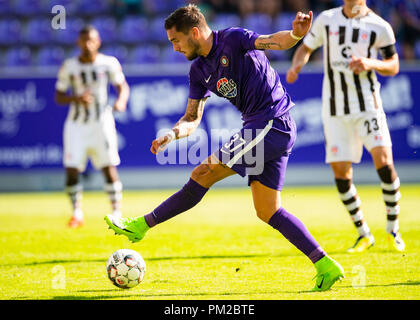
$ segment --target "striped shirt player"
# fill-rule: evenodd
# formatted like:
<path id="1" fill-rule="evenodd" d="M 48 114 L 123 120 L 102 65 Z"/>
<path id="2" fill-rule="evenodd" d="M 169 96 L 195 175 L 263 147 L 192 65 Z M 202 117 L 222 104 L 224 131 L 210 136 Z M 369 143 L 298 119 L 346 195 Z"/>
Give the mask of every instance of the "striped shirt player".
<path id="1" fill-rule="evenodd" d="M 67 118 L 65 122 L 89 125 L 94 125 L 106 121 L 112 117 L 112 107 L 109 103 L 108 98 L 108 92 L 109 84 L 115 85 L 125 83 L 125 78 L 120 63 L 115 57 L 106 55 L 99 52 L 93 64 L 81 63 L 77 57 L 66 59 L 59 70 L 58 77 L 56 84 L 56 89 L 64 92 L 70 89 L 75 95 L 81 95 L 88 90 L 92 94 L 94 98 L 86 109 L 81 103 L 73 102 L 70 103 L 70 109 Z"/>
<path id="2" fill-rule="evenodd" d="M 119 204 L 121 199 L 122 185 L 117 175 L 116 168 L 120 163 L 117 140 L 117 135 L 113 113 L 113 106 L 109 104 L 108 93 L 109 84 L 113 85 L 118 93 L 117 101 L 114 105 L 114 110 L 125 111 L 128 94 L 128 87 L 120 64 L 115 57 L 99 53 L 94 49 L 90 54 L 88 50 L 92 50 L 86 43 L 93 42 L 99 47 L 99 35 L 95 28 L 90 27 L 80 34 L 79 41 L 82 51 L 81 56 L 73 57 L 65 60 L 59 70 L 56 85 L 56 90 L 59 104 L 69 104 L 69 110 L 65 121 L 63 133 L 63 146 L 64 150 L 63 161 L 67 174 L 67 191 L 71 199 L 74 211 L 70 226 L 78 226 L 83 219 L 80 204 L 82 186 L 78 179 L 78 173 L 85 170 L 89 158 L 95 168 L 103 171 L 106 182 L 105 189 L 109 194 L 115 215 L 120 215 Z M 115 108 L 116 104 L 121 107 Z"/>
<path id="3" fill-rule="evenodd" d="M 360 236 L 349 252 L 365 250 L 374 244 L 374 239 L 363 216 L 360 199 L 352 180 L 352 163 L 360 163 L 363 152 L 363 146 L 371 153 L 381 181 L 383 196 L 387 211 L 387 232 L 391 235 L 390 240 L 394 248 L 400 251 L 404 249 L 404 244 L 399 233 L 398 219 L 400 194 L 399 189 L 400 183 L 392 161 L 392 145 L 380 94 L 380 85 L 375 72 L 386 76 L 395 75 L 398 71 L 398 56 L 395 49 L 396 40 L 391 25 L 369 9 L 363 0 L 355 1 L 345 0 L 344 6 L 324 11 L 316 18 L 311 29 L 296 52 L 290 69 L 287 76 L 289 82 L 294 82 L 300 69 L 308 60 L 311 53 L 319 47 L 323 46 L 324 72 L 322 91 L 322 115 L 326 144 L 326 162 L 331 164 L 340 198 L 348 211 Z M 382 56 L 382 61 L 377 60 L 378 55 Z"/>

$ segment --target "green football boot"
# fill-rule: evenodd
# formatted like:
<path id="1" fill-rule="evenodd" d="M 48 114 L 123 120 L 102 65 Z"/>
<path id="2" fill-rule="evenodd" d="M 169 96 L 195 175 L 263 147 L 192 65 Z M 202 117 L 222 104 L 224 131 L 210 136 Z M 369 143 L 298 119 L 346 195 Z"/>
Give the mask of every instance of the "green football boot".
<path id="1" fill-rule="evenodd" d="M 329 290 L 336 281 L 344 277 L 344 271 L 340 264 L 328 256 L 325 256 L 314 264 L 317 270 L 317 274 L 314 278 L 316 283 L 312 291 L 324 291 Z"/>
<path id="2" fill-rule="evenodd" d="M 132 243 L 140 241 L 143 238 L 150 227 L 146 223 L 144 216 L 132 218 L 117 218 L 112 215 L 107 215 L 104 219 L 108 225 L 110 230 L 111 228 L 116 234 L 121 235 L 125 235 Z"/>

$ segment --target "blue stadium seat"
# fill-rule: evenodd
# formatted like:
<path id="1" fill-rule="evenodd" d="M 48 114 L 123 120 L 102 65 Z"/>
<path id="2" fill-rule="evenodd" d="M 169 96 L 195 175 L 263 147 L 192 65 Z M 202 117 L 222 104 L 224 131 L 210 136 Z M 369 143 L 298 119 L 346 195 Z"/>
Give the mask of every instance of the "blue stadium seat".
<path id="1" fill-rule="evenodd" d="M 79 3 L 84 0 L 44 0 L 44 12 L 46 13 L 51 12 L 51 9 L 56 5 L 60 5 L 64 7 L 66 12 L 67 18 L 68 19 L 71 17 L 77 16 L 78 9 Z"/>
<path id="2" fill-rule="evenodd" d="M 54 29 L 51 26 L 51 20 L 48 18 L 35 18 L 28 21 L 24 29 L 23 36 L 23 40 L 26 44 L 35 45 L 43 45 L 49 43 L 52 39 L 52 34 Z"/>
<path id="3" fill-rule="evenodd" d="M 296 13 L 293 13 L 285 12 L 280 14 L 274 19 L 273 28 L 273 32 L 276 32 L 286 30 L 291 30 L 292 28 L 292 23 L 296 17 Z"/>
<path id="4" fill-rule="evenodd" d="M 18 20 L 20 19 L 0 19 L 0 44 L 2 45 L 6 45 L 17 44 L 21 39 L 22 27 L 22 23 Z"/>
<path id="5" fill-rule="evenodd" d="M 166 31 L 164 27 L 164 21 L 166 18 L 166 16 L 161 16 L 154 18 L 151 20 L 149 29 L 150 31 L 150 39 L 158 43 L 167 43 L 168 39 Z"/>
<path id="6" fill-rule="evenodd" d="M 5 52 L 4 60 L 3 64 L 6 66 L 12 67 L 19 66 L 30 66 L 32 62 L 32 56 L 30 48 L 26 46 L 21 46 L 23 47 L 13 47 L 9 49 Z"/>
<path id="7" fill-rule="evenodd" d="M 57 66 L 61 64 L 64 60 L 65 56 L 65 52 L 63 48 L 58 46 L 53 46 L 55 47 L 44 47 L 40 48 L 37 54 L 36 59 L 34 64 L 38 66 Z"/>
<path id="8" fill-rule="evenodd" d="M 150 15 L 154 16 L 155 15 L 166 14 L 170 11 L 170 7 L 169 3 L 172 2 L 169 0 L 142 0 L 143 4 L 143 7 L 147 14 Z M 184 2 L 183 6 L 184 4 L 185 6 L 185 0 Z"/>
<path id="9" fill-rule="evenodd" d="M 168 0 L 167 6 L 166 10 L 167 9 L 168 14 L 173 11 L 180 7 L 187 5 L 185 0 Z"/>
<path id="10" fill-rule="evenodd" d="M 239 16 L 235 14 L 219 14 L 215 16 L 215 18 L 209 24 L 213 30 L 220 30 L 225 29 L 231 27 L 237 27 L 241 26 L 241 20 Z"/>
<path id="11" fill-rule="evenodd" d="M 130 63 L 134 64 L 151 63 L 158 63 L 160 59 L 160 50 L 159 46 L 155 45 L 140 45 L 135 47 L 130 51 L 129 58 L 127 62 Z"/>
<path id="12" fill-rule="evenodd" d="M 188 62 L 188 61 L 184 55 L 183 53 L 177 52 L 174 51 L 172 45 L 164 47 L 161 53 L 161 63 L 184 63 Z"/>
<path id="13" fill-rule="evenodd" d="M 245 17 L 243 23 L 244 27 L 260 34 L 268 34 L 272 33 L 272 19 L 270 16 L 263 14 L 258 13 L 254 13 Z"/>
<path id="14" fill-rule="evenodd" d="M 140 16 L 128 16 L 123 20 L 121 21 L 119 26 L 118 33 L 118 37 L 120 42 L 129 44 L 133 44 L 149 40 L 149 24 L 148 20 L 144 17 Z"/>
<path id="15" fill-rule="evenodd" d="M 108 16 L 99 16 L 92 20 L 91 24 L 96 27 L 100 35 L 101 39 L 104 44 L 107 44 L 115 41 L 118 39 L 117 28 L 117 23 L 115 19 L 115 18 Z"/>
<path id="16" fill-rule="evenodd" d="M 0 16 L 4 16 L 12 12 L 11 1 L 7 0 L 0 0 Z"/>
<path id="17" fill-rule="evenodd" d="M 120 64 L 124 64 L 127 62 L 128 58 L 128 49 L 126 46 L 122 45 L 108 45 L 110 46 L 105 46 L 99 50 L 101 51 L 100 52 L 104 54 L 113 56 L 117 58 L 119 60 Z"/>
<path id="18" fill-rule="evenodd" d="M 36 0 L 13 0 L 15 1 L 11 1 L 12 12 L 18 15 L 25 16 L 27 17 L 45 13 L 44 10 L 42 1 Z"/>
<path id="19" fill-rule="evenodd" d="M 54 42 L 58 44 L 69 45 L 76 45 L 77 40 L 79 33 L 79 32 L 83 27 L 85 25 L 84 21 L 80 18 L 69 18 L 67 19 L 66 20 L 66 27 L 67 28 L 63 29 L 52 30 L 52 37 Z"/>
<path id="20" fill-rule="evenodd" d="M 84 15 L 95 15 L 107 13 L 111 13 L 111 1 L 97 0 L 90 0 L 86 1 L 80 1 L 77 10 L 78 13 Z"/>

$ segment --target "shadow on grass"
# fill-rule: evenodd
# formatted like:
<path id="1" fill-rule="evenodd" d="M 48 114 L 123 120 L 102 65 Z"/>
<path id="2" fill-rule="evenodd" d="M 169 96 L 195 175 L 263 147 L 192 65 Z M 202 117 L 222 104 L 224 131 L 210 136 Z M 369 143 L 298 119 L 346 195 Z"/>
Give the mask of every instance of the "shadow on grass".
<path id="1" fill-rule="evenodd" d="M 341 286 L 341 288 L 366 288 L 385 287 L 406 286 L 420 286 L 420 281 L 410 281 L 410 280 L 406 282 L 391 283 L 389 284 L 369 284 L 362 286 Z"/>
<path id="2" fill-rule="evenodd" d="M 232 259 L 255 258 L 271 258 L 294 257 L 304 257 L 304 255 L 298 252 L 294 253 L 275 254 L 268 253 L 256 254 L 230 255 L 210 255 L 188 256 L 169 256 L 157 257 L 145 258 L 146 262 L 149 261 L 168 261 L 185 260 L 208 259 Z M 37 261 L 22 263 L 0 264 L 0 267 L 11 266 L 26 266 L 49 265 L 79 263 L 83 262 L 86 263 L 99 263 L 103 262 L 107 260 L 107 258 L 100 259 L 97 258 L 93 259 L 57 259 L 41 261 Z M 328 255 L 332 256 L 336 255 L 349 254 L 344 250 L 338 250 L 334 251 L 328 252 Z M 390 253 L 385 251 L 379 253 Z"/>
<path id="3" fill-rule="evenodd" d="M 291 257 L 298 257 L 303 255 L 298 253 L 294 254 L 295 253 L 277 254 L 276 255 L 265 253 L 267 254 L 256 254 L 234 255 L 212 255 L 190 256 L 175 256 L 153 257 L 145 259 L 147 263 L 147 261 L 161 261 L 184 260 L 209 259 L 232 259 L 255 258 L 268 258 Z M 0 264 L 0 267 L 7 266 L 27 266 L 46 265 L 55 264 L 78 263 L 82 262 L 89 263 L 94 263 L 103 262 L 107 260 L 106 258 L 102 259 L 56 259 L 50 260 L 29 262 L 20 264 L 12 263 L 14 264 Z"/>
<path id="4" fill-rule="evenodd" d="M 51 299 L 54 300 L 91 300 L 114 299 L 125 299 L 134 297 L 145 300 L 150 300 L 156 298 L 168 297 L 169 301 L 171 297 L 202 297 L 205 299 L 207 299 L 203 297 L 215 296 L 227 297 L 230 296 L 245 296 L 259 294 L 259 295 L 272 294 L 285 294 L 286 292 L 274 291 L 258 292 L 205 292 L 190 293 L 178 294 L 171 293 L 149 294 L 143 294 L 140 292 L 132 294 L 118 294 L 119 290 L 118 289 L 110 290 L 89 290 L 77 291 L 80 292 L 86 292 L 84 293 L 93 292 L 91 293 L 109 291 L 115 292 L 115 294 L 92 296 L 69 295 L 63 296 L 56 296 Z M 294 294 L 299 293 L 298 291 L 294 292 L 288 292 Z"/>

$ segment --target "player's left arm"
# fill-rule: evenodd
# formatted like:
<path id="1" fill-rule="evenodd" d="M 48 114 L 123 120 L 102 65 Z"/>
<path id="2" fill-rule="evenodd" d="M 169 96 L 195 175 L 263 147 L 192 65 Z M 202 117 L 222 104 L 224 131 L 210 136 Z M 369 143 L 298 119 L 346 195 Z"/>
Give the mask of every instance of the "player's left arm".
<path id="1" fill-rule="evenodd" d="M 126 110 L 127 104 L 129 97 L 130 91 L 128 83 L 124 80 L 122 83 L 116 84 L 113 85 L 118 95 L 113 107 L 113 109 L 120 112 L 124 112 Z"/>
<path id="2" fill-rule="evenodd" d="M 384 58 L 383 60 L 369 58 L 363 57 L 352 57 L 352 61 L 350 62 L 349 67 L 356 75 L 364 71 L 368 71 L 373 70 L 377 72 L 383 76 L 395 76 L 399 71 L 399 58 L 397 53 L 394 53 L 392 56 Z"/>
<path id="3" fill-rule="evenodd" d="M 308 15 L 301 12 L 298 12 L 295 19 L 292 24 L 292 30 L 282 31 L 277 32 L 273 34 L 267 35 L 260 35 L 255 41 L 255 48 L 261 50 L 269 49 L 272 50 L 285 50 L 290 48 L 294 46 L 301 39 L 307 34 L 311 27 L 313 17 L 313 13 L 311 10 Z"/>

